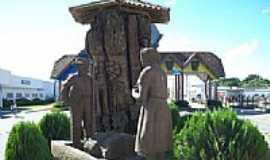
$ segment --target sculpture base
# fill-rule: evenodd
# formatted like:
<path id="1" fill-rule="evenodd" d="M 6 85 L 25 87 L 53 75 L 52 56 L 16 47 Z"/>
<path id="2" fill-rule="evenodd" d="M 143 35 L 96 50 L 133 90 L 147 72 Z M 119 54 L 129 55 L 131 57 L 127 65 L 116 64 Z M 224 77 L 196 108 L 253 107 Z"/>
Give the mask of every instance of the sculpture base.
<path id="1" fill-rule="evenodd" d="M 101 160 L 103 159 L 98 159 L 92 156 L 85 152 L 80 150 L 73 147 L 72 146 L 72 142 L 70 141 L 52 141 L 51 144 L 51 149 L 52 155 L 53 155 L 55 160 Z"/>
<path id="2" fill-rule="evenodd" d="M 123 133 L 119 133 L 109 132 L 107 133 L 97 133 L 90 139 L 85 142 L 84 147 L 84 151 L 72 147 L 72 142 L 70 141 L 52 141 L 51 146 L 51 151 L 56 160 L 143 160 L 143 158 L 136 155 L 134 151 L 134 144 L 135 140 L 134 136 L 127 134 Z"/>

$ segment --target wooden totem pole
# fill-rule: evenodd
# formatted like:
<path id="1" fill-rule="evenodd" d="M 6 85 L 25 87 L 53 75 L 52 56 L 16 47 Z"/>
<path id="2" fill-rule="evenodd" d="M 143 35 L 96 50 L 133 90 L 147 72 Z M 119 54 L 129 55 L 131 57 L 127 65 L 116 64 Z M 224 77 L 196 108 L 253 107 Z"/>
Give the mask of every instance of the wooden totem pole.
<path id="1" fill-rule="evenodd" d="M 139 107 L 131 95 L 131 89 L 135 84 L 141 70 L 140 57 L 140 49 L 151 46 L 151 23 L 167 23 L 169 20 L 169 9 L 161 6 L 152 4 L 138 0 L 102 0 L 70 8 L 70 11 L 76 22 L 83 24 L 90 24 L 91 27 L 86 36 L 86 49 L 92 56 L 95 62 L 94 72 L 95 80 L 95 104 L 98 111 L 98 122 L 97 126 L 100 131 L 107 131 L 112 130 L 122 132 L 135 133 Z"/>

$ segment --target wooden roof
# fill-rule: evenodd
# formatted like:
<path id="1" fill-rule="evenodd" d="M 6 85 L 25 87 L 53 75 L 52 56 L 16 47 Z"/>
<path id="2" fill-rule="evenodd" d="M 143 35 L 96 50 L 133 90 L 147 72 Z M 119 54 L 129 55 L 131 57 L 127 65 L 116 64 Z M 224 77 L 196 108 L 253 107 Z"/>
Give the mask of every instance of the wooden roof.
<path id="1" fill-rule="evenodd" d="M 161 56 L 161 61 L 164 62 L 168 59 L 172 59 L 174 61 L 182 68 L 186 67 L 191 61 L 193 58 L 197 58 L 198 59 L 217 77 L 225 77 L 225 73 L 223 64 L 221 59 L 217 57 L 214 53 L 208 52 L 160 52 Z"/>
<path id="2" fill-rule="evenodd" d="M 94 1 L 87 4 L 85 4 L 73 7 L 70 7 L 69 10 L 73 16 L 76 22 L 78 22 L 82 24 L 88 24 L 92 22 L 97 14 L 107 9 L 118 7 L 122 10 L 132 13 L 143 14 L 145 14 L 149 16 L 152 23 L 166 23 L 169 21 L 170 17 L 170 9 L 159 5 L 152 4 L 148 2 L 145 2 L 141 0 L 100 0 L 98 1 Z"/>
<path id="3" fill-rule="evenodd" d="M 76 55 L 65 55 L 63 56 L 58 60 L 54 63 L 54 65 L 53 69 L 51 73 L 51 78 L 53 79 L 57 79 L 59 75 L 63 72 L 65 68 L 71 64 L 76 57 Z"/>

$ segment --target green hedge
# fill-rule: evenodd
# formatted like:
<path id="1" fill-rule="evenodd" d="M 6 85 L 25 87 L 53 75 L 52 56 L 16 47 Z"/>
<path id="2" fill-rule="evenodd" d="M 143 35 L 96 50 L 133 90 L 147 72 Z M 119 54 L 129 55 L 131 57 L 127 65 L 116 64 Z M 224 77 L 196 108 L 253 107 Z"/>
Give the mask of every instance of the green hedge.
<path id="1" fill-rule="evenodd" d="M 217 100 L 207 100 L 206 105 L 207 105 L 207 109 L 208 108 L 211 110 L 219 109 L 222 108 L 222 102 Z"/>
<path id="2" fill-rule="evenodd" d="M 191 116 L 191 115 L 180 116 L 180 109 L 178 105 L 174 102 L 173 102 L 169 104 L 169 108 L 171 112 L 172 116 L 173 128 L 175 131 L 176 132 L 180 132 L 180 130 L 184 127 L 185 123 Z"/>
<path id="3" fill-rule="evenodd" d="M 59 112 L 51 112 L 53 113 L 48 113 L 40 120 L 39 125 L 40 128 L 44 136 L 47 138 L 49 145 L 51 140 L 69 140 L 70 138 L 70 119 L 65 113 Z"/>
<path id="4" fill-rule="evenodd" d="M 43 100 L 36 98 L 32 100 L 31 100 L 24 98 L 19 98 L 21 99 L 16 99 L 16 105 L 19 106 L 27 106 L 40 105 L 44 105 L 49 104 L 54 102 L 54 99 L 52 98 L 44 100 Z M 10 108 L 10 107 L 13 103 L 13 101 L 11 100 L 4 99 L 3 102 L 3 106 L 6 108 Z"/>
<path id="5" fill-rule="evenodd" d="M 236 114 L 234 112 L 227 110 L 220 110 L 218 111 L 202 113 L 195 113 L 187 122 L 181 132 L 175 135 L 174 146 L 174 159 L 195 160 L 237 160 L 269 160 L 268 145 L 263 136 L 256 127 L 255 127 L 248 121 L 238 119 Z"/>
<path id="6" fill-rule="evenodd" d="M 181 100 L 173 102 L 180 108 L 190 108 L 189 103 L 188 101 L 184 100 Z"/>
<path id="7" fill-rule="evenodd" d="M 60 101 L 56 102 L 53 106 L 53 108 L 64 109 L 68 108 L 67 107 L 64 103 L 65 102 Z"/>
<path id="8" fill-rule="evenodd" d="M 173 129 L 173 142 L 177 139 L 176 138 L 177 133 L 179 133 L 184 127 L 187 121 L 190 119 L 191 115 L 188 115 L 180 116 L 180 107 L 174 102 L 173 102 L 169 104 L 169 108 L 171 112 L 172 117 Z M 169 159 L 174 159 L 174 154 L 172 150 L 168 156 Z M 173 143 L 173 149 L 175 147 L 175 143 Z"/>
<path id="9" fill-rule="evenodd" d="M 30 122 L 20 122 L 16 124 L 15 124 L 12 129 L 9 135 L 7 144 L 6 145 L 5 156 L 5 160 L 52 160 L 52 157 L 47 144 L 45 138 L 41 133 L 39 129 L 34 123 Z"/>
<path id="10" fill-rule="evenodd" d="M 176 104 L 174 103 L 176 102 L 173 102 L 169 104 L 168 105 L 171 112 L 173 125 L 173 128 L 175 128 L 178 122 L 180 115 L 179 114 L 180 110 Z"/>
<path id="11" fill-rule="evenodd" d="M 3 99 L 3 107 L 6 108 L 10 108 L 10 107 L 13 103 L 13 101 L 11 100 Z"/>

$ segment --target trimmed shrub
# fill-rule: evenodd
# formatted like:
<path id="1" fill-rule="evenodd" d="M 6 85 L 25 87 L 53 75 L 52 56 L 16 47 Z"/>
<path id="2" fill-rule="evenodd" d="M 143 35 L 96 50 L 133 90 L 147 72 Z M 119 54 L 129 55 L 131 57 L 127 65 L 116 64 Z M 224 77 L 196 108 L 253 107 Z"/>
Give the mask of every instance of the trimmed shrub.
<path id="1" fill-rule="evenodd" d="M 207 100 L 207 103 L 206 101 L 207 105 L 206 103 L 207 107 L 211 110 L 222 108 L 222 102 L 221 101 L 213 100 Z"/>
<path id="2" fill-rule="evenodd" d="M 174 132 L 177 133 L 178 133 L 183 129 L 187 122 L 192 116 L 193 115 L 188 114 L 180 117 L 179 118 L 175 127 L 174 128 Z"/>
<path id="3" fill-rule="evenodd" d="M 189 103 L 188 101 L 184 100 L 178 100 L 180 101 L 176 101 L 175 104 L 180 108 L 190 108 Z"/>
<path id="4" fill-rule="evenodd" d="M 63 110 L 61 111 L 65 110 L 69 110 L 69 107 L 65 105 L 63 101 L 59 101 L 55 103 L 54 102 L 53 109 L 52 107 L 53 111 L 60 111 Z"/>
<path id="5" fill-rule="evenodd" d="M 6 145 L 5 156 L 5 160 L 52 160 L 52 157 L 48 147 L 46 141 L 45 137 L 42 135 L 39 129 L 34 123 L 30 122 L 20 122 L 16 124 L 15 124 L 12 129 L 8 138 L 8 141 Z"/>
<path id="6" fill-rule="evenodd" d="M 11 100 L 3 99 L 3 107 L 6 108 L 10 108 L 10 107 L 13 103 L 13 101 Z"/>
<path id="7" fill-rule="evenodd" d="M 17 99 L 16 102 L 17 106 L 27 106 L 32 105 L 32 101 L 25 98 L 20 98 L 22 99 Z"/>
<path id="8" fill-rule="evenodd" d="M 32 100 L 32 105 L 42 105 L 46 104 L 45 101 L 38 98 L 36 98 Z"/>
<path id="9" fill-rule="evenodd" d="M 174 103 L 170 103 L 169 106 L 169 108 L 171 112 L 172 116 L 173 128 L 177 134 L 183 127 L 184 127 L 185 123 L 191 116 L 191 115 L 180 116 L 179 111 L 180 113 L 180 110 L 178 106 L 173 102 Z"/>
<path id="10" fill-rule="evenodd" d="M 63 102 L 61 101 L 56 102 L 53 106 L 53 108 L 57 108 L 62 109 L 60 108 L 65 108 L 65 106 Z"/>
<path id="11" fill-rule="evenodd" d="M 65 113 L 59 112 L 51 112 L 53 113 L 48 113 L 40 120 L 39 125 L 41 130 L 43 134 L 47 139 L 50 146 L 50 144 L 51 140 L 69 140 L 70 138 L 70 119 Z"/>
<path id="12" fill-rule="evenodd" d="M 49 99 L 45 100 L 46 101 L 36 98 L 32 100 L 30 100 L 26 98 L 19 98 L 21 99 L 16 99 L 16 102 L 17 106 L 28 106 L 39 105 L 43 105 L 52 103 L 53 99 Z M 13 101 L 11 100 L 4 99 L 3 102 L 3 106 L 6 108 L 10 108 L 11 105 L 13 105 Z"/>
<path id="13" fill-rule="evenodd" d="M 175 128 L 177 124 L 180 117 L 179 113 L 180 111 L 177 105 L 173 102 L 168 105 L 171 112 L 172 118 L 173 128 Z"/>
<path id="14" fill-rule="evenodd" d="M 177 140 L 176 139 L 177 132 L 178 133 L 179 133 L 185 125 L 187 120 L 192 116 L 190 115 L 180 116 L 180 110 L 178 106 L 177 106 L 175 102 L 173 102 L 169 104 L 169 108 L 171 112 L 172 117 L 173 131 L 173 141 Z M 169 155 L 168 155 L 169 157 L 167 158 L 172 159 L 174 158 L 174 154 L 173 151 L 170 151 Z M 174 149 L 174 146 L 173 147 Z"/>
<path id="15" fill-rule="evenodd" d="M 269 155 L 268 150 L 268 145 L 263 136 L 256 127 L 255 127 L 248 121 L 238 119 L 236 114 L 229 110 L 221 110 L 219 111 L 210 112 L 202 113 L 197 113 L 192 116 L 187 122 L 185 126 L 180 133 L 176 135 L 174 143 L 174 159 L 181 159 L 190 160 L 197 159 L 208 160 L 212 159 L 221 160 L 228 160 L 232 159 L 237 160 L 267 160 Z"/>

